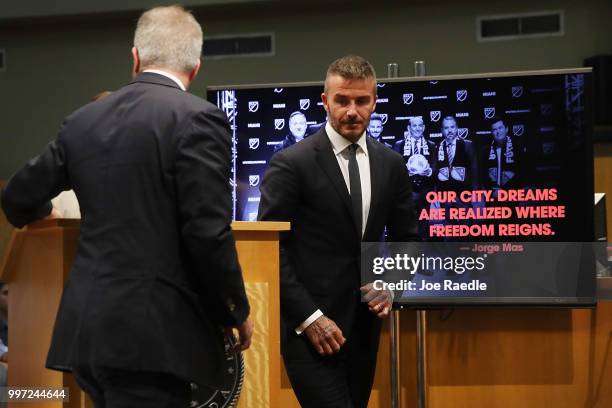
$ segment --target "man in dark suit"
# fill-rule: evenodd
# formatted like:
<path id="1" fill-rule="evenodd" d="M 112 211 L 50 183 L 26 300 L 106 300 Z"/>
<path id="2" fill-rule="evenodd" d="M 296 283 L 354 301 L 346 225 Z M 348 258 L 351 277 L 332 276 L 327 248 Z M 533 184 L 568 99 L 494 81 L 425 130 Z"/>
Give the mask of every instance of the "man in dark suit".
<path id="1" fill-rule="evenodd" d="M 522 184 L 524 175 L 521 173 L 525 150 L 522 144 L 510 136 L 508 131 L 509 129 L 504 119 L 500 117 L 495 117 L 490 121 L 492 137 L 491 143 L 484 146 L 481 155 L 481 159 L 484 164 L 484 173 L 481 177 L 486 188 L 497 190 L 498 189 L 510 189 L 523 187 Z"/>
<path id="2" fill-rule="evenodd" d="M 275 146 L 274 151 L 278 151 L 288 147 L 303 140 L 307 135 L 307 120 L 305 115 L 301 111 L 297 111 L 292 113 L 289 117 L 288 122 L 290 132 L 283 138 L 282 142 Z"/>
<path id="3" fill-rule="evenodd" d="M 73 372 L 81 387 L 89 393 L 97 407 L 187 407 L 190 401 L 190 381 L 216 387 L 224 359 L 223 331 L 239 330 L 238 349 L 249 347 L 253 327 L 248 319 L 249 309 L 230 224 L 231 216 L 230 167 L 231 163 L 230 132 L 226 116 L 213 105 L 184 91 L 198 72 L 202 42 L 202 29 L 190 13 L 177 6 L 155 8 L 144 13 L 138 21 L 133 49 L 134 81 L 105 98 L 87 105 L 67 117 L 56 140 L 12 177 L 2 195 L 2 206 L 10 222 L 19 227 L 48 215 L 52 209 L 49 199 L 61 191 L 73 188 L 78 198 L 82 214 L 79 248 L 60 304 L 46 367 Z"/>
<path id="4" fill-rule="evenodd" d="M 322 100 L 328 115 L 328 121 L 323 129 L 303 141 L 274 155 L 261 185 L 260 219 L 290 221 L 292 230 L 281 237 L 281 347 L 286 369 L 297 397 L 303 407 L 366 407 L 373 382 L 380 329 L 380 319 L 387 316 L 391 307 L 391 295 L 386 292 L 376 292 L 365 286 L 360 289 L 360 245 L 362 241 L 380 241 L 386 226 L 389 239 L 397 242 L 415 239 L 415 216 L 411 198 L 410 182 L 401 155 L 366 136 L 366 128 L 376 103 L 376 78 L 372 66 L 361 57 L 347 56 L 337 60 L 328 68 Z M 361 302 L 362 293 L 366 302 Z"/>
<path id="5" fill-rule="evenodd" d="M 478 189 L 479 184 L 477 155 L 472 142 L 458 137 L 458 128 L 456 119 L 452 116 L 448 116 L 443 119 L 441 130 L 444 138 L 438 146 L 437 150 L 435 166 L 437 170 L 437 184 L 438 190 L 453 190 L 458 192 L 463 190 L 474 189 Z"/>
<path id="6" fill-rule="evenodd" d="M 414 202 L 417 214 L 430 205 L 426 200 L 426 194 L 433 189 L 434 184 L 436 148 L 434 143 L 426 139 L 424 135 L 425 129 L 425 125 L 422 116 L 410 116 L 407 129 L 402 140 L 398 141 L 393 145 L 393 149 L 403 156 L 409 176 L 413 193 L 412 198 Z M 427 237 L 430 223 L 426 220 L 421 220 L 418 222 L 419 234 L 422 237 Z"/>
<path id="7" fill-rule="evenodd" d="M 437 171 L 436 180 L 436 189 L 439 191 L 455 191 L 459 195 L 462 190 L 479 190 L 479 179 L 477 155 L 473 142 L 459 137 L 459 130 L 455 116 L 448 116 L 443 119 L 441 130 L 444 138 L 437 147 L 436 158 L 434 166 Z M 445 209 L 447 215 L 451 207 L 462 208 L 476 207 L 485 204 L 481 202 L 467 202 L 457 199 L 455 202 L 433 203 L 433 206 L 438 206 Z M 440 223 L 446 224 L 453 223 L 453 221 L 446 219 Z M 474 223 L 473 219 L 461 222 L 469 224 Z"/>

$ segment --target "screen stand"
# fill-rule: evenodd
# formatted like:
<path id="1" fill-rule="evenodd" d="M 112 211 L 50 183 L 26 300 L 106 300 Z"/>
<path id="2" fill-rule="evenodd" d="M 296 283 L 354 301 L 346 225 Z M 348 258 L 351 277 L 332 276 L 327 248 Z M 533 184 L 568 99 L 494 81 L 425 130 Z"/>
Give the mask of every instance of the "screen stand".
<path id="1" fill-rule="evenodd" d="M 390 366 L 391 370 L 390 374 L 391 384 L 391 408 L 401 408 L 401 394 L 400 371 L 400 310 L 391 310 L 389 326 L 390 328 Z"/>
<path id="2" fill-rule="evenodd" d="M 401 408 L 401 393 L 400 370 L 400 310 L 392 310 L 389 317 L 390 343 L 390 365 L 391 399 L 391 408 Z M 399 75 L 399 63 L 389 63 L 387 66 L 387 78 L 397 78 Z"/>
<path id="3" fill-rule="evenodd" d="M 416 331 L 417 353 L 417 408 L 427 408 L 427 385 L 426 381 L 427 367 L 427 349 L 426 345 L 427 341 L 427 311 L 418 309 L 417 312 L 417 326 Z M 414 66 L 414 76 L 426 76 L 425 61 L 415 61 Z"/>
<path id="4" fill-rule="evenodd" d="M 427 386 L 426 382 L 427 366 L 427 354 L 426 350 L 427 336 L 427 311 L 420 308 L 417 312 L 416 343 L 417 353 L 417 408 L 427 408 Z M 400 355 L 400 310 L 392 310 L 390 317 L 390 362 L 391 394 L 391 408 L 401 408 Z M 415 76 L 425 76 L 425 61 L 415 61 L 414 66 L 414 72 Z M 399 65 L 396 63 L 387 64 L 388 78 L 399 77 Z"/>
<path id="5" fill-rule="evenodd" d="M 426 346 L 427 340 L 427 310 L 417 310 L 416 344 L 417 348 L 417 362 L 416 366 L 417 370 L 417 408 L 427 408 L 427 386 L 426 382 L 427 370 L 427 350 Z M 401 368 L 400 359 L 400 310 L 393 310 L 390 315 L 390 359 L 391 399 L 391 408 L 401 408 L 401 391 L 400 372 Z"/>
<path id="6" fill-rule="evenodd" d="M 417 408 L 427 408 L 427 386 L 426 382 L 427 366 L 426 358 L 427 358 L 427 310 L 417 310 L 417 329 L 416 333 L 417 351 Z"/>

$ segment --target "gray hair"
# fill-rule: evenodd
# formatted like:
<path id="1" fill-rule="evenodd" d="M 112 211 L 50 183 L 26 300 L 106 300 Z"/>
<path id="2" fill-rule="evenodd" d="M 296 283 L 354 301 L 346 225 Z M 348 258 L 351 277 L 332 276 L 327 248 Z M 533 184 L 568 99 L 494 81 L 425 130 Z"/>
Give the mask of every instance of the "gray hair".
<path id="1" fill-rule="evenodd" d="M 373 121 L 378 121 L 382 122 L 383 118 L 382 119 L 382 115 L 379 114 L 375 112 L 371 114 L 370 118 L 370 122 Z"/>
<path id="2" fill-rule="evenodd" d="M 305 114 L 303 112 L 299 111 L 294 111 L 296 112 L 291 113 L 289 117 L 289 120 L 297 116 L 304 116 L 302 117 L 306 118 Z"/>
<path id="3" fill-rule="evenodd" d="M 420 115 L 416 116 L 410 116 L 409 115 L 408 120 L 410 126 L 414 120 L 420 119 L 423 123 L 424 122 L 423 117 Z M 447 118 L 449 118 L 448 116 Z"/>
<path id="4" fill-rule="evenodd" d="M 328 68 L 324 88 L 324 92 L 327 93 L 328 83 L 328 78 L 333 75 L 337 75 L 346 80 L 361 80 L 372 79 L 374 82 L 374 90 L 376 94 L 376 74 L 374 68 L 367 60 L 362 57 L 354 55 L 347 55 L 332 62 Z"/>
<path id="5" fill-rule="evenodd" d="M 180 6 L 155 7 L 143 13 L 137 23 L 134 40 L 134 45 L 138 52 L 142 68 L 166 68 L 185 73 L 191 72 L 199 63 L 202 49 L 203 37 L 202 29 L 191 13 Z"/>
<path id="6" fill-rule="evenodd" d="M 442 121 L 442 123 L 445 121 L 449 121 L 451 120 L 455 122 L 456 125 L 458 123 L 456 118 L 453 116 L 445 116 Z"/>

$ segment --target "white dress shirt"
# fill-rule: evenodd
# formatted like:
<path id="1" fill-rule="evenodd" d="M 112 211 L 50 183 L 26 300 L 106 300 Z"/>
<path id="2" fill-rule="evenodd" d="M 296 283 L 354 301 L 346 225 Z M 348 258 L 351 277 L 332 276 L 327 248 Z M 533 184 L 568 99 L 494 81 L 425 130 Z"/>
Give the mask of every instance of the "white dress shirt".
<path id="1" fill-rule="evenodd" d="M 359 147 L 356 151 L 356 157 L 359 170 L 362 194 L 362 228 L 361 235 L 363 236 L 367 222 L 371 200 L 371 189 L 370 166 L 365 131 L 356 142 Z M 336 158 L 344 179 L 347 188 L 350 194 L 350 182 L 348 165 L 349 161 L 349 151 L 348 147 L 353 143 L 342 136 L 327 121 L 325 129 L 331 143 L 333 152 Z M 321 316 L 324 315 L 322 311 L 318 309 L 295 329 L 296 333 L 300 334 L 311 324 Z"/>
<path id="2" fill-rule="evenodd" d="M 357 163 L 359 168 L 362 196 L 362 236 L 365 231 L 371 199 L 370 165 L 366 140 L 365 131 L 355 143 L 359 146 L 356 152 Z M 350 182 L 348 166 L 349 160 L 349 152 L 347 148 L 353 143 L 348 140 L 335 131 L 328 121 L 325 129 L 329 137 L 334 154 L 337 160 L 345 182 L 350 195 Z"/>

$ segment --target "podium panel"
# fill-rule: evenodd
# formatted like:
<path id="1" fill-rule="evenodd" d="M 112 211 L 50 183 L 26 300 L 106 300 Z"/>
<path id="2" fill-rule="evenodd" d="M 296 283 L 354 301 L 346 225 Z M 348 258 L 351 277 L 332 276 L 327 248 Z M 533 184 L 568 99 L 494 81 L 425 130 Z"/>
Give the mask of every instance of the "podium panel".
<path id="1" fill-rule="evenodd" d="M 428 408 L 447 408 L 479 405 L 496 408 L 553 406 L 562 408 L 612 406 L 612 393 L 609 386 L 612 376 L 612 302 L 599 301 L 597 309 L 461 309 L 429 312 L 428 359 Z M 79 224 L 78 220 L 41 221 L 25 230 L 14 230 L 0 268 L 2 279 L 9 282 L 9 299 L 10 339 L 9 386 L 70 387 L 70 403 L 21 403 L 8 405 L 17 408 L 50 408 L 69 407 L 90 408 L 91 404 L 80 391 L 71 375 L 43 369 L 61 292 L 75 255 Z M 299 408 L 283 367 L 280 355 L 278 233 L 289 228 L 287 223 L 234 223 L 233 227 L 255 325 L 252 347 L 244 354 L 245 376 L 238 408 Z M 416 407 L 416 324 L 415 311 L 401 312 L 401 379 L 403 408 Z M 385 322 L 380 345 L 377 371 L 369 408 L 385 408 L 390 406 L 389 347 L 389 330 Z"/>
<path id="2" fill-rule="evenodd" d="M 238 406 L 240 408 L 264 408 L 282 406 L 279 402 L 281 385 L 280 380 L 281 367 L 280 348 L 279 258 L 279 248 L 278 235 L 280 231 L 288 230 L 289 223 L 251 222 L 234 222 L 232 226 L 236 240 L 236 244 L 251 306 L 251 317 L 254 323 L 255 329 L 251 348 L 244 353 L 245 367 L 245 380 Z"/>
<path id="3" fill-rule="evenodd" d="M 64 283 L 75 255 L 79 223 L 66 220 L 41 222 L 24 230 L 14 230 L 2 264 L 2 280 L 9 282 L 9 335 L 10 355 L 8 375 L 8 385 L 12 387 L 68 387 L 70 396 L 69 403 L 54 402 L 50 403 L 32 402 L 8 403 L 9 407 L 35 408 L 68 407 L 83 407 L 83 400 L 80 389 L 70 374 L 45 369 L 44 366 L 50 342 L 52 330 Z"/>
<path id="4" fill-rule="evenodd" d="M 93 406 L 79 388 L 71 374 L 44 369 L 53 327 L 62 291 L 76 253 L 80 220 L 60 219 L 40 221 L 22 230 L 13 231 L 0 265 L 1 279 L 9 283 L 9 338 L 11 359 L 8 374 L 8 385 L 16 387 L 68 387 L 70 391 L 70 403 L 10 403 L 8 407 L 23 408 L 87 408 Z M 289 229 L 289 223 L 251 223 L 237 222 L 232 225 L 236 239 L 236 244 L 252 309 L 251 314 L 256 329 L 252 347 L 244 355 L 246 371 L 239 407 L 264 407 L 277 406 L 280 387 L 279 292 L 279 258 L 278 233 Z"/>

